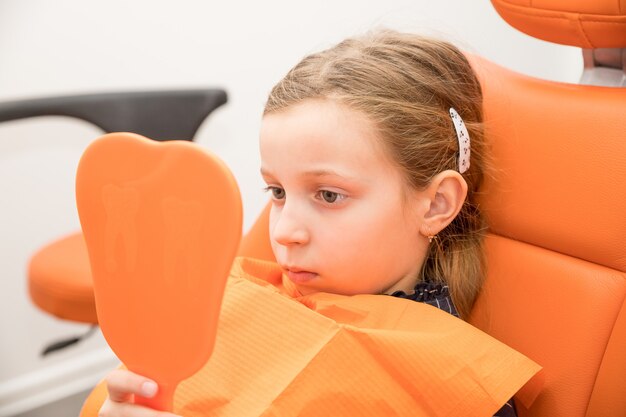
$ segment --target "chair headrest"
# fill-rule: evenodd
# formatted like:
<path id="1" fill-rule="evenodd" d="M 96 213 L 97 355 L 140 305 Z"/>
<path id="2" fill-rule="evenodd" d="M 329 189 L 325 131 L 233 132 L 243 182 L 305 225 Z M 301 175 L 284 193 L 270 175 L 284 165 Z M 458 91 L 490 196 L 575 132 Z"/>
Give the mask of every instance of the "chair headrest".
<path id="1" fill-rule="evenodd" d="M 496 10 L 505 21 L 517 29 L 533 37 L 555 43 L 586 48 L 626 48 L 626 0 L 543 0 L 539 1 L 525 0 L 491 0 Z"/>

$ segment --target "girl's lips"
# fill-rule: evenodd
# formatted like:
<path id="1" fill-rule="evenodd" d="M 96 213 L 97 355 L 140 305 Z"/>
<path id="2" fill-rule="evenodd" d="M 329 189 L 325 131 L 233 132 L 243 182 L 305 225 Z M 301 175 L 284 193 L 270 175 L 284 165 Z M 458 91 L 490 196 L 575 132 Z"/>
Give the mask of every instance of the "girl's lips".
<path id="1" fill-rule="evenodd" d="M 292 282 L 297 283 L 304 283 L 312 280 L 317 277 L 317 274 L 312 272 L 304 271 L 296 271 L 286 270 L 286 273 L 288 277 Z"/>

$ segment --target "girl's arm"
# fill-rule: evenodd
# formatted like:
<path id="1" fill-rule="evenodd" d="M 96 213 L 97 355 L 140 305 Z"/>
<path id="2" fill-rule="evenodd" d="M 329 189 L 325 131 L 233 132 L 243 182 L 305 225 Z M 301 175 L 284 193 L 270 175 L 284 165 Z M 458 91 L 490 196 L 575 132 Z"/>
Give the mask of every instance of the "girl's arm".
<path id="1" fill-rule="evenodd" d="M 127 370 L 118 369 L 111 372 L 105 379 L 107 385 L 108 397 L 101 407 L 98 417 L 181 417 L 171 413 L 159 411 L 149 408 L 137 405 L 132 402 L 134 395 L 138 395 L 149 398 L 153 397 L 157 391 L 157 384 L 153 381 L 147 378 Z"/>

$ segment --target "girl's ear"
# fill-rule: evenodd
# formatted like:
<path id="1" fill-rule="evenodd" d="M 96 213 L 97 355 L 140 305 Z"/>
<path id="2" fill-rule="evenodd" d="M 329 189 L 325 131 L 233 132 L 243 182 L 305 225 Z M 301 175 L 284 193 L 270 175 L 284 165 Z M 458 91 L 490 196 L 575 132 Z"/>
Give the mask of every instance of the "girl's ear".
<path id="1" fill-rule="evenodd" d="M 451 223 L 460 211 L 467 195 L 467 184 L 464 178 L 457 171 L 451 170 L 445 170 L 434 177 L 426 190 L 425 195 L 428 196 L 429 207 L 424 216 L 421 229 L 421 233 L 426 236 L 431 236 L 437 234 Z"/>

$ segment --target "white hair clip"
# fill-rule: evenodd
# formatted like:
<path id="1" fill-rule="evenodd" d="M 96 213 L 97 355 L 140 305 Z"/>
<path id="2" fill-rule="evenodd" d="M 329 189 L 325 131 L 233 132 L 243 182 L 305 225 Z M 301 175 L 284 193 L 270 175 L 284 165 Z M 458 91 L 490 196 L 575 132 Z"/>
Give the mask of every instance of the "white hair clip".
<path id="1" fill-rule="evenodd" d="M 451 107 L 449 110 L 450 115 L 454 125 L 458 141 L 459 147 L 458 167 L 459 173 L 463 174 L 470 166 L 470 137 L 462 118 L 455 109 Z"/>

